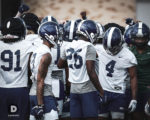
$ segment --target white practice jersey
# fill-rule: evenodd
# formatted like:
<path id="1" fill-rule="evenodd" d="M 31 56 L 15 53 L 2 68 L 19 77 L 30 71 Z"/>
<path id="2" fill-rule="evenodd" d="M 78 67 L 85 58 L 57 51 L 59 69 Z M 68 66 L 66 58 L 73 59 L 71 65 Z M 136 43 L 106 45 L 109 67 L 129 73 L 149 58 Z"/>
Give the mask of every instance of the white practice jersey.
<path id="1" fill-rule="evenodd" d="M 98 55 L 99 51 L 101 54 L 101 52 L 106 50 L 103 48 L 103 44 L 97 44 L 94 46 Z"/>
<path id="2" fill-rule="evenodd" d="M 87 47 L 90 46 L 94 46 L 91 43 L 83 41 L 84 40 L 79 40 L 77 41 L 73 40 L 72 42 L 67 44 L 64 50 L 64 52 L 61 57 L 64 59 L 63 56 L 65 56 L 68 64 L 69 70 L 69 81 L 72 83 L 83 83 L 89 80 L 90 80 L 87 72 L 86 65 L 86 59 Z"/>
<path id="3" fill-rule="evenodd" d="M 51 53 L 52 51 L 54 61 L 54 65 L 52 69 L 52 75 L 51 73 L 52 79 L 52 91 L 54 95 L 54 96 L 58 98 L 60 96 L 60 92 L 64 92 L 60 90 L 60 81 L 61 81 L 65 84 L 66 83 L 65 80 L 65 69 L 59 69 L 57 66 L 58 61 L 60 57 L 60 52 L 61 48 L 58 44 L 57 49 L 53 48 L 51 48 Z"/>
<path id="4" fill-rule="evenodd" d="M 96 49 L 97 54 L 100 52 L 105 51 L 102 44 L 98 44 L 94 45 L 95 51 Z M 95 63 L 95 70 L 98 76 L 99 72 L 99 58 L 97 56 Z"/>
<path id="5" fill-rule="evenodd" d="M 39 34 L 30 34 L 26 35 L 26 40 L 31 42 L 35 47 L 34 46 L 35 49 L 41 45 L 43 44 L 43 40 L 37 35 Z"/>
<path id="6" fill-rule="evenodd" d="M 65 50 L 66 46 L 70 44 L 72 42 L 64 41 L 63 40 L 61 47 L 61 56 Z"/>
<path id="7" fill-rule="evenodd" d="M 52 83 L 52 76 L 51 78 L 52 69 L 54 65 L 53 54 L 51 52 L 50 48 L 49 48 L 45 45 L 44 44 L 42 45 L 34 51 L 31 57 L 30 67 L 32 75 L 31 78 L 33 82 L 37 82 L 37 78 L 38 70 L 40 63 L 40 61 L 43 55 L 48 53 L 50 54 L 52 59 L 50 65 L 49 65 L 46 77 L 44 81 L 45 84 L 51 85 Z"/>
<path id="8" fill-rule="evenodd" d="M 23 87 L 27 87 L 28 77 L 27 72 L 28 74 L 28 62 L 30 53 L 32 52 L 34 48 L 31 42 L 30 42 L 25 39 L 25 40 L 20 41 L 12 43 L 5 43 L 1 41 L 0 42 L 0 53 L 1 57 L 0 60 L 1 72 L 0 87 L 7 88 L 14 88 Z"/>
<path id="9" fill-rule="evenodd" d="M 57 64 L 60 57 L 60 54 L 61 54 L 61 46 L 58 45 L 57 47 L 57 49 L 54 48 L 51 48 L 51 51 L 53 55 L 53 59 L 54 59 L 54 65 L 52 69 L 52 76 L 53 76 L 53 78 L 56 78 L 56 79 L 58 78 L 58 79 L 63 80 L 63 82 L 65 83 L 65 69 L 60 69 L 57 67 Z M 61 79 L 60 77 L 62 77 Z M 53 74 L 54 73 L 54 74 Z M 58 73 L 58 74 L 57 73 Z M 58 76 L 57 76 L 58 75 Z"/>
<path id="10" fill-rule="evenodd" d="M 102 86 L 104 90 L 117 93 L 124 93 L 126 89 L 126 82 L 128 78 L 129 80 L 128 74 L 128 70 L 126 69 L 136 65 L 137 63 L 137 61 L 134 55 L 129 49 L 125 48 L 123 48 L 117 55 L 113 56 L 110 55 L 105 52 L 107 51 L 102 51 L 98 53 L 99 57 L 99 79 Z"/>
<path id="11" fill-rule="evenodd" d="M 61 51 L 61 47 L 59 46 L 56 47 L 58 48 L 51 48 L 51 52 L 52 52 L 54 56 L 53 57 L 54 61 L 54 65 L 53 70 L 55 71 L 56 70 L 60 70 L 57 66 L 58 61 L 60 57 L 61 52 L 60 54 Z"/>

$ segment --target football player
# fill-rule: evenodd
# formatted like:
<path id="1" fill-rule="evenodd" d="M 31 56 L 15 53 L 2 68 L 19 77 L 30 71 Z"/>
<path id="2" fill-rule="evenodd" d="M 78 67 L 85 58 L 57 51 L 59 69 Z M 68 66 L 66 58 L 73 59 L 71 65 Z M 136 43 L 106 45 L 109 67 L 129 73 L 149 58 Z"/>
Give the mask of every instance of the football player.
<path id="1" fill-rule="evenodd" d="M 40 21 L 39 19 L 35 14 L 31 13 L 27 12 L 29 13 L 24 13 L 20 15 L 20 18 L 23 19 L 26 25 L 27 31 L 26 40 L 30 41 L 33 45 L 35 49 L 41 45 L 43 41 L 39 38 L 38 34 L 37 34 L 39 26 L 40 26 Z M 30 81 L 31 72 L 29 68 L 28 74 L 29 78 L 28 76 L 29 79 L 28 82 L 29 80 L 28 84 L 29 88 L 31 87 L 32 83 L 31 79 Z M 29 57 L 29 62 L 28 67 L 30 63 L 30 59 Z"/>
<path id="2" fill-rule="evenodd" d="M 57 100 L 58 105 L 59 117 L 60 118 L 62 114 L 63 105 L 64 93 L 65 76 L 65 70 L 63 69 L 59 69 L 57 66 L 58 58 L 59 60 L 60 56 L 61 48 L 60 43 L 57 43 L 57 48 L 51 48 L 51 52 L 53 55 L 54 62 L 54 66 L 50 69 L 52 69 L 51 77 L 52 75 L 52 91 L 54 95 Z M 49 21 L 55 22 L 58 26 L 58 23 L 56 19 L 57 18 L 55 18 L 52 16 L 46 16 L 46 17 L 42 19 L 41 24 L 44 24 L 46 22 L 51 22 Z M 60 25 L 59 27 L 59 41 L 60 39 Z"/>
<path id="3" fill-rule="evenodd" d="M 46 22 L 40 25 L 38 33 L 42 40 L 43 38 L 43 46 L 41 46 L 34 51 L 31 57 L 31 61 L 30 65 L 32 74 L 32 78 L 31 76 L 33 83 L 30 92 L 30 111 L 31 109 L 30 116 L 30 120 L 42 119 L 47 120 L 57 120 L 58 118 L 57 106 L 56 102 L 57 103 L 52 91 L 52 79 L 51 72 L 52 74 L 52 69 L 54 65 L 53 52 L 52 54 L 51 49 L 52 47 L 56 48 L 57 47 L 58 35 L 58 26 L 56 23 L 52 22 Z"/>
<path id="4" fill-rule="evenodd" d="M 92 43 L 94 42 L 97 37 L 98 33 L 98 29 L 96 24 L 94 21 L 90 20 L 84 20 L 79 23 L 79 24 L 77 28 L 77 32 L 79 36 L 78 41 L 74 40 L 68 44 L 66 46 L 58 62 L 58 67 L 62 68 L 67 66 L 68 64 L 69 70 L 69 81 L 71 82 L 70 99 L 70 109 L 71 119 L 74 120 L 80 120 L 84 119 L 91 120 L 97 120 L 98 114 L 98 100 L 97 89 L 99 95 L 103 96 L 103 90 L 99 82 L 97 75 L 95 71 L 94 63 L 96 59 L 96 51 Z"/>
<path id="5" fill-rule="evenodd" d="M 29 98 L 27 85 L 28 79 L 28 74 L 27 76 L 28 70 L 28 62 L 30 53 L 33 51 L 33 44 L 25 39 L 26 33 L 26 27 L 24 21 L 19 18 L 9 18 L 11 19 L 7 19 L 3 25 L 2 30 L 3 37 L 0 42 L 0 56 L 1 54 L 0 63 L 1 68 L 0 71 L 1 75 L 0 82 L 0 110 L 0 119 L 3 120 L 27 120 L 28 114 L 28 108 Z"/>
<path id="6" fill-rule="evenodd" d="M 116 27 L 120 29 L 122 34 L 124 34 L 125 28 L 122 26 L 116 23 L 109 23 L 104 25 L 105 31 L 112 27 Z"/>
<path id="7" fill-rule="evenodd" d="M 102 41 L 104 34 L 105 31 L 103 25 L 97 22 L 98 23 L 96 23 L 99 29 L 99 31 L 96 41 L 93 43 L 97 53 L 99 52 L 100 49 L 100 51 L 105 49 L 103 49 Z M 96 62 L 95 63 L 95 67 L 97 75 L 98 75 L 98 70 L 99 72 L 98 68 L 99 64 L 98 66 L 99 63 L 98 60 L 99 62 L 98 58 L 98 54 L 97 55 Z"/>
<path id="8" fill-rule="evenodd" d="M 141 22 L 137 22 L 134 26 L 133 24 L 133 28 L 130 34 L 131 34 L 131 38 L 133 42 L 133 46 L 130 48 L 131 50 L 134 54 L 137 59 L 138 64 L 137 67 L 137 73 L 138 85 L 137 102 L 138 100 L 137 108 L 133 116 L 134 116 L 134 120 L 139 120 L 146 119 L 147 116 L 149 120 L 150 118 L 150 117 L 145 115 L 144 111 L 144 107 L 150 96 L 150 77 L 150 48 L 147 44 L 150 38 L 150 30 L 148 26 L 145 23 Z"/>
<path id="9" fill-rule="evenodd" d="M 67 22 L 63 25 L 62 33 L 63 31 L 62 35 L 62 39 L 63 40 L 62 42 L 61 49 L 61 53 L 62 55 L 63 51 L 67 45 L 73 41 L 73 40 L 77 39 L 76 32 L 77 25 L 76 21 L 72 20 Z M 68 80 L 68 67 L 66 67 L 65 70 L 66 75 L 65 90 L 65 98 L 66 98 L 63 105 L 64 107 L 62 113 L 62 117 L 60 117 L 64 120 L 69 120 L 70 118 L 70 107 L 69 109 L 70 105 L 69 106 L 70 102 L 70 96 L 69 98 L 70 94 L 70 82 Z"/>
<path id="10" fill-rule="evenodd" d="M 41 21 L 41 24 L 45 22 L 52 21 L 56 23 L 57 24 L 58 24 L 58 20 L 57 22 L 56 18 L 54 18 L 54 17 L 49 15 L 49 16 L 44 17 Z"/>
<path id="11" fill-rule="evenodd" d="M 63 102 L 65 95 L 64 90 L 66 82 L 64 81 L 66 80 L 65 75 L 66 77 L 65 73 L 65 69 L 59 69 L 57 66 L 58 61 L 60 57 L 60 51 L 61 53 L 60 48 L 61 50 L 60 45 L 61 44 L 57 44 L 57 48 L 52 48 L 51 51 L 53 53 L 54 65 L 52 69 L 52 73 L 51 75 L 53 79 L 52 80 L 52 91 L 54 95 L 57 100 L 58 105 L 59 117 L 61 117 L 62 113 L 63 106 Z"/>
<path id="12" fill-rule="evenodd" d="M 104 89 L 104 96 L 101 100 L 102 100 L 100 108 L 100 120 L 105 120 L 109 118 L 109 113 L 110 113 L 113 120 L 122 120 L 124 119 L 124 115 L 126 103 L 126 98 L 125 94 L 126 88 L 126 81 L 130 78 L 127 76 L 130 76 L 131 87 L 132 93 L 132 100 L 130 101 L 129 108 L 129 112 L 133 112 L 135 110 L 137 101 L 136 100 L 136 89 L 137 85 L 136 72 L 136 67 L 135 67 L 137 63 L 136 59 L 132 52 L 128 49 L 123 47 L 122 44 L 123 40 L 122 39 L 122 34 L 119 28 L 115 27 L 111 27 L 106 31 L 104 36 L 103 39 L 103 46 L 105 50 L 99 50 L 98 54 L 99 58 L 99 79 L 103 89 Z"/>

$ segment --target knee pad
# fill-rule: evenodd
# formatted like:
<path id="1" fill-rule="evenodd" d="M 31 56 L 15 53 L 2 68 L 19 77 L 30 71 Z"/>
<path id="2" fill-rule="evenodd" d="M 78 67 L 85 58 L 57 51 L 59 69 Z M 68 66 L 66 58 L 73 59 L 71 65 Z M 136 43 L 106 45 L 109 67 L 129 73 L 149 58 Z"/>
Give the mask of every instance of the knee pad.
<path id="1" fill-rule="evenodd" d="M 57 109 L 58 107 L 58 114 L 61 115 L 62 115 L 63 104 L 63 100 L 59 100 L 57 101 L 58 105 Z"/>
<path id="2" fill-rule="evenodd" d="M 59 119 L 58 114 L 58 112 L 52 109 L 49 113 L 45 113 L 44 118 L 44 120 L 58 120 Z"/>
<path id="3" fill-rule="evenodd" d="M 124 115 L 125 117 L 124 113 L 118 112 L 111 112 L 112 119 L 124 119 Z"/>
<path id="4" fill-rule="evenodd" d="M 101 114 L 98 114 L 99 117 L 108 118 L 109 117 L 109 113 L 105 113 Z"/>

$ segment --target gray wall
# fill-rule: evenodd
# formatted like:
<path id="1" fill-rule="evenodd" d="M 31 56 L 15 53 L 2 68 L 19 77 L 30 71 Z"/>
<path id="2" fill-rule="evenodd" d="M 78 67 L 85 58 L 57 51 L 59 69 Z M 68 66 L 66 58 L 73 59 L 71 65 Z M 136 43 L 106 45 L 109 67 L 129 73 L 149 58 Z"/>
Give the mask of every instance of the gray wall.
<path id="1" fill-rule="evenodd" d="M 150 28 L 150 0 L 137 0 L 136 9 L 136 14 L 137 20 L 141 20 L 142 21 L 148 25 L 149 25 Z"/>

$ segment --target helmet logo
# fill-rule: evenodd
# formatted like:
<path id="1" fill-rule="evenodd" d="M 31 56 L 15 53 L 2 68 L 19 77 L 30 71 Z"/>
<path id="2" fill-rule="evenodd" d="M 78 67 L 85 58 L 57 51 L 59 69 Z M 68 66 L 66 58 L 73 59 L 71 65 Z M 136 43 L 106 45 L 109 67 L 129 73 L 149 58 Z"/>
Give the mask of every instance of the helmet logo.
<path id="1" fill-rule="evenodd" d="M 54 42 L 54 36 L 50 35 L 49 37 L 51 41 L 52 39 Z"/>
<path id="2" fill-rule="evenodd" d="M 90 35 L 93 40 L 94 37 L 94 33 L 91 33 Z"/>
<path id="3" fill-rule="evenodd" d="M 45 38 L 48 40 L 50 40 L 54 41 L 54 36 L 50 35 L 49 36 L 46 32 L 45 34 Z"/>
<path id="4" fill-rule="evenodd" d="M 10 26 L 10 21 L 8 21 L 7 26 L 7 30 Z"/>

